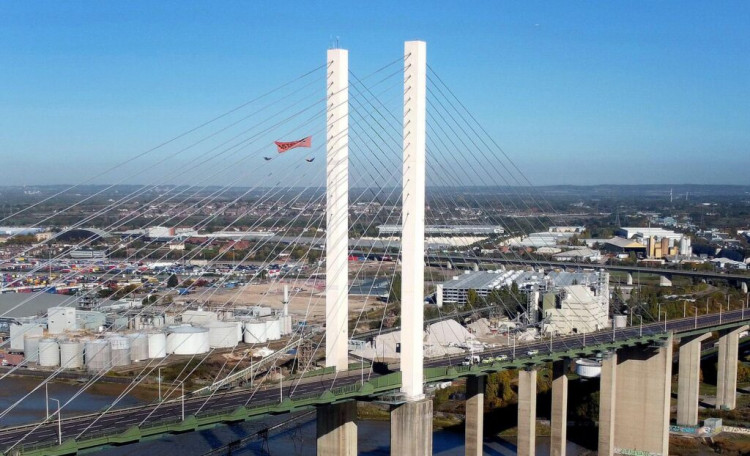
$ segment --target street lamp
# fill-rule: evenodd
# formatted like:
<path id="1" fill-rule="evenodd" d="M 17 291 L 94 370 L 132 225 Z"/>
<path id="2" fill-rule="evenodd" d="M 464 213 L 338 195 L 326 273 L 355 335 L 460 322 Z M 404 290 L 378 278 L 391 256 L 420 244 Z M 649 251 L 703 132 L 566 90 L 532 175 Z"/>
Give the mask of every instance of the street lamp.
<path id="1" fill-rule="evenodd" d="M 639 337 L 642 337 L 642 328 L 643 322 L 642 315 L 638 314 L 640 315 L 637 315 L 640 321 L 639 324 Z"/>
<path id="2" fill-rule="evenodd" d="M 158 382 L 158 402 L 162 402 L 162 395 L 161 384 L 162 378 L 161 371 L 162 367 L 160 367 L 157 369 L 158 373 L 158 378 L 157 376 Z"/>
<path id="3" fill-rule="evenodd" d="M 181 384 L 181 416 L 183 422 L 185 419 L 185 404 L 184 381 L 182 381 Z"/>
<path id="4" fill-rule="evenodd" d="M 665 310 L 664 315 L 665 315 L 664 326 L 664 330 L 666 333 L 667 329 L 667 313 Z"/>
<path id="5" fill-rule="evenodd" d="M 683 318 L 686 318 L 686 304 L 688 303 L 684 302 L 683 303 Z"/>
<path id="6" fill-rule="evenodd" d="M 60 445 L 62 445 L 62 441 L 61 422 L 61 405 L 59 400 L 53 398 L 49 398 L 49 400 L 55 401 L 57 404 L 58 426 L 58 441 Z"/>
<path id="7" fill-rule="evenodd" d="M 698 308 L 697 306 L 693 306 L 693 307 L 695 310 L 695 319 L 694 328 L 697 329 L 698 315 Z"/>
<path id="8" fill-rule="evenodd" d="M 46 416 L 45 421 L 49 419 L 49 409 L 48 405 L 49 401 L 48 388 L 48 383 L 45 383 L 45 404 Z"/>
<path id="9" fill-rule="evenodd" d="M 661 303 L 658 303 L 657 322 L 658 321 L 660 321 L 661 309 Z"/>

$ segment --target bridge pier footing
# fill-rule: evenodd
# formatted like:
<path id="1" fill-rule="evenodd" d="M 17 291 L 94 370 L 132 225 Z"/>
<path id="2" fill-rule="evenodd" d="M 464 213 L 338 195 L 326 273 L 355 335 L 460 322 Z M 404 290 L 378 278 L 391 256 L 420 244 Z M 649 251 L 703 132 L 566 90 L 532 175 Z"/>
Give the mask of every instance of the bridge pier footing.
<path id="1" fill-rule="evenodd" d="M 672 361 L 672 339 L 671 334 L 658 348 L 640 347 L 630 347 L 619 350 L 616 372 L 617 391 L 615 401 L 615 419 L 614 444 L 616 452 L 640 451 L 668 456 Z"/>
<path id="2" fill-rule="evenodd" d="M 613 353 L 602 360 L 600 379 L 599 429 L 598 446 L 598 454 L 601 456 L 614 456 L 616 403 L 615 401 L 617 390 L 617 354 Z"/>
<path id="3" fill-rule="evenodd" d="M 736 406 L 737 373 L 739 333 L 748 329 L 748 324 L 744 326 L 720 333 L 718 357 L 717 388 L 716 409 L 733 410 Z"/>
<path id="4" fill-rule="evenodd" d="M 465 421 L 465 452 L 466 456 L 483 456 L 484 401 L 486 378 L 485 376 L 471 376 L 467 378 L 466 388 Z"/>
<path id="5" fill-rule="evenodd" d="M 565 456 L 566 452 L 567 428 L 568 381 L 567 374 L 569 364 L 569 360 L 561 360 L 553 362 L 552 398 L 551 409 L 551 443 L 550 454 L 553 456 Z"/>
<path id="6" fill-rule="evenodd" d="M 356 456 L 358 452 L 357 439 L 357 426 L 355 421 L 357 409 L 356 400 L 341 403 L 322 405 L 317 407 L 317 455 L 322 456 Z"/>
<path id="7" fill-rule="evenodd" d="M 536 436 L 535 432 L 536 418 L 536 383 L 537 371 L 533 370 L 519 370 L 518 389 L 518 427 L 517 454 L 520 456 L 535 456 L 535 442 Z"/>
<path id="8" fill-rule="evenodd" d="M 391 411 L 391 456 L 407 455 L 414 456 L 432 456 L 433 402 L 428 398 L 417 401 L 408 402 L 394 407 Z"/>
<path id="9" fill-rule="evenodd" d="M 632 273 L 627 273 L 626 284 L 627 285 L 633 285 L 633 277 Z"/>
<path id="10" fill-rule="evenodd" d="M 678 364 L 679 364 L 678 387 L 677 410 L 677 424 L 688 426 L 696 426 L 698 421 L 699 382 L 700 372 L 700 364 L 701 342 L 711 336 L 710 332 L 697 337 L 691 338 L 685 338 L 680 341 Z"/>

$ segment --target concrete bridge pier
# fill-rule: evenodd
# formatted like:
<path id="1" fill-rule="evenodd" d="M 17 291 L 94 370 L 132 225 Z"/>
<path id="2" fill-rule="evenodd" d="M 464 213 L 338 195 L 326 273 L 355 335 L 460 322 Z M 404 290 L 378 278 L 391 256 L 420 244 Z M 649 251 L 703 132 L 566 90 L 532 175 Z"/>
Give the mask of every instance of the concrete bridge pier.
<path id="1" fill-rule="evenodd" d="M 395 456 L 409 455 L 414 456 L 432 456 L 433 403 L 430 397 L 422 400 L 406 402 L 391 409 L 391 446 L 390 455 Z"/>
<path id="2" fill-rule="evenodd" d="M 472 270 L 476 272 L 480 270 L 479 264 L 480 263 L 476 262 L 472 264 Z"/>
<path id="3" fill-rule="evenodd" d="M 742 293 L 748 294 L 748 286 L 747 282 L 741 282 L 740 286 Z"/>
<path id="4" fill-rule="evenodd" d="M 600 378 L 600 399 L 599 422 L 598 455 L 603 456 L 614 456 L 615 429 L 615 418 L 616 406 L 615 399 L 617 392 L 617 377 L 616 373 L 617 363 L 617 354 L 613 352 L 610 356 L 603 359 Z"/>
<path id="5" fill-rule="evenodd" d="M 633 277 L 632 273 L 627 273 L 626 285 L 628 285 L 632 286 L 633 284 Z"/>
<path id="6" fill-rule="evenodd" d="M 711 336 L 710 332 L 702 335 L 694 337 L 681 339 L 678 358 L 679 369 L 678 384 L 677 424 L 688 426 L 696 426 L 698 423 L 698 410 L 700 366 L 701 343 Z"/>
<path id="7" fill-rule="evenodd" d="M 737 373 L 739 333 L 748 329 L 748 324 L 741 327 L 720 332 L 718 357 L 717 388 L 716 409 L 733 410 L 736 406 Z"/>
<path id="8" fill-rule="evenodd" d="M 565 456 L 566 452 L 567 428 L 568 381 L 567 374 L 569 366 L 569 360 L 554 361 L 553 366 L 552 395 L 551 412 L 551 448 L 550 452 L 551 456 Z"/>
<path id="9" fill-rule="evenodd" d="M 670 414 L 672 360 L 672 335 L 658 348 L 641 346 L 622 349 L 618 351 L 618 361 L 616 369 L 616 395 L 614 399 L 614 446 L 616 452 L 644 452 L 665 455 L 669 454 L 669 434 L 668 430 Z"/>
<path id="10" fill-rule="evenodd" d="M 518 389 L 518 425 L 517 454 L 520 456 L 535 456 L 535 440 L 536 436 L 535 432 L 536 418 L 536 386 L 537 374 L 536 370 L 531 369 L 527 370 L 519 370 Z"/>
<path id="11" fill-rule="evenodd" d="M 354 456 L 358 455 L 356 416 L 357 408 L 355 400 L 341 403 L 321 405 L 317 409 L 317 454 L 321 456 Z"/>
<path id="12" fill-rule="evenodd" d="M 486 384 L 486 376 L 471 376 L 467 378 L 466 389 L 466 397 L 465 412 L 466 416 L 465 425 L 465 452 L 466 456 L 483 456 L 483 437 L 484 415 L 484 399 Z"/>
<path id="13" fill-rule="evenodd" d="M 664 287 L 670 287 L 672 286 L 672 282 L 669 277 L 668 277 L 664 275 L 660 275 L 659 278 L 659 286 Z"/>

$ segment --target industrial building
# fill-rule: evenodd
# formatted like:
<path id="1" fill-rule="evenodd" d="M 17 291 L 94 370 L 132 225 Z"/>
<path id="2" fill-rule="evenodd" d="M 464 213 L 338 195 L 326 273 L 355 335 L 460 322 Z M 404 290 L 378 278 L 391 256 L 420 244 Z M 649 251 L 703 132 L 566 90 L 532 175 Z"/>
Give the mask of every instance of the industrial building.
<path id="1" fill-rule="evenodd" d="M 496 225 L 425 225 L 425 235 L 455 236 L 462 235 L 491 235 L 504 234 L 505 231 L 503 227 Z M 402 231 L 402 225 L 394 225 L 384 224 L 377 227 L 380 236 L 400 235 Z"/>
<path id="2" fill-rule="evenodd" d="M 527 294 L 526 303 L 519 303 L 526 306 L 526 323 L 535 324 L 541 311 L 544 331 L 562 334 L 600 329 L 607 325 L 609 312 L 609 273 L 603 270 L 586 272 L 570 272 L 560 271 L 542 272 L 513 270 L 515 271 L 500 271 L 468 272 L 438 286 L 438 306 L 448 303 L 463 305 L 467 302 L 469 290 L 474 290 L 479 297 L 486 297 L 492 290 L 508 287 L 515 283 L 519 289 Z"/>

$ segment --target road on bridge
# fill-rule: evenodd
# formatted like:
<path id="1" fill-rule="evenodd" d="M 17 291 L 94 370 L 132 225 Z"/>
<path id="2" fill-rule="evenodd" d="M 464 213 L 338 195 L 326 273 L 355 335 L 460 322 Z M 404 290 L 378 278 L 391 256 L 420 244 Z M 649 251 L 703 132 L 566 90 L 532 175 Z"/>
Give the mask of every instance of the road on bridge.
<path id="1" fill-rule="evenodd" d="M 696 317 L 615 329 L 586 334 L 580 334 L 518 344 L 513 347 L 501 347 L 480 352 L 485 356 L 507 356 L 510 361 L 528 359 L 530 366 L 544 361 L 540 354 L 564 352 L 585 349 L 620 341 L 637 340 L 645 336 L 652 336 L 672 332 L 676 335 L 706 328 L 743 321 L 750 319 L 750 310 L 742 309 L 716 314 L 709 314 Z M 331 388 L 358 384 L 364 375 L 357 370 L 337 375 L 335 380 L 311 380 L 307 383 L 287 385 L 281 389 L 278 384 L 271 384 L 267 387 L 254 390 L 245 389 L 214 394 L 210 399 L 203 397 L 187 397 L 184 402 L 184 415 L 209 415 L 218 410 L 226 410 L 247 404 L 248 409 L 260 404 L 266 405 L 270 402 L 280 401 L 280 397 L 292 397 L 323 393 Z M 182 401 L 178 399 L 166 402 L 110 411 L 105 414 L 88 414 L 62 420 L 62 440 L 74 438 L 83 433 L 80 438 L 85 438 L 121 432 L 133 426 L 179 421 L 182 415 Z M 20 443 L 25 446 L 48 445 L 56 443 L 58 439 L 58 425 L 54 415 L 48 422 L 0 429 L 0 451 L 6 451 Z M 463 356 L 426 359 L 424 367 L 457 366 L 463 362 Z M 367 372 L 363 378 L 380 376 L 379 374 Z"/>

